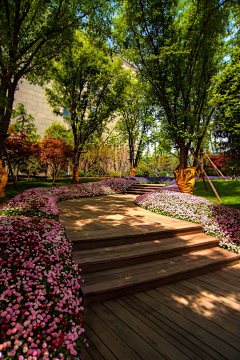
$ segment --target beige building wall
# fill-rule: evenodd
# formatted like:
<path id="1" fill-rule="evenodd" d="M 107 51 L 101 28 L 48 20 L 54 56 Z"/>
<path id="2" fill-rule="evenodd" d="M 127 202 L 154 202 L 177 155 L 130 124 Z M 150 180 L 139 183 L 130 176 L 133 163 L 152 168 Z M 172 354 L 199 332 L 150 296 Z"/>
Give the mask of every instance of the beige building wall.
<path id="1" fill-rule="evenodd" d="M 18 91 L 15 92 L 15 95 L 13 107 L 16 107 L 17 103 L 23 103 L 27 112 L 27 113 L 32 115 L 35 119 L 35 124 L 37 128 L 37 133 L 42 137 L 43 137 L 45 129 L 51 125 L 53 121 L 57 122 L 64 125 L 68 128 L 70 126 L 64 122 L 63 117 L 54 115 L 50 106 L 47 102 L 47 99 L 45 95 L 45 90 L 41 86 L 30 84 L 27 80 L 23 79 L 24 80 L 19 81 L 18 87 Z M 131 69 L 134 73 L 139 70 L 134 67 L 127 61 L 123 60 L 123 67 L 126 69 Z M 112 129 L 117 120 L 113 120 L 113 124 L 108 127 Z"/>
<path id="2" fill-rule="evenodd" d="M 30 84 L 27 80 L 24 79 L 19 82 L 18 87 L 18 91 L 16 91 L 14 101 L 13 107 L 16 107 L 17 103 L 23 103 L 27 112 L 27 113 L 32 115 L 35 119 L 35 124 L 37 128 L 37 133 L 42 137 L 43 137 L 45 129 L 50 126 L 53 121 L 63 124 L 67 127 L 69 126 L 64 122 L 63 117 L 54 115 L 50 106 L 47 101 L 45 94 L 45 90 L 41 86 L 35 85 Z"/>

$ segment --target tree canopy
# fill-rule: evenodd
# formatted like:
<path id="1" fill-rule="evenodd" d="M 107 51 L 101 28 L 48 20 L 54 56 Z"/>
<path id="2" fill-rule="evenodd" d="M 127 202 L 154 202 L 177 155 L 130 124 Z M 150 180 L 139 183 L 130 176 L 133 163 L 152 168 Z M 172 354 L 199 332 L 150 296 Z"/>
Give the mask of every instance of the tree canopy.
<path id="1" fill-rule="evenodd" d="M 122 69 L 122 59 L 115 57 L 111 57 L 108 51 L 95 46 L 87 37 L 77 33 L 74 41 L 65 51 L 54 65 L 51 72 L 51 87 L 46 88 L 46 92 L 48 100 L 54 111 L 58 115 L 65 116 L 65 120 L 70 124 L 73 132 L 74 142 L 73 166 L 78 169 L 80 154 L 84 146 L 90 139 L 93 134 L 99 136 L 108 122 L 113 119 L 115 111 L 121 106 L 122 98 L 125 87 L 129 80 L 129 71 Z"/>
<path id="2" fill-rule="evenodd" d="M 240 153 L 240 49 L 237 45 L 233 51 L 231 60 L 219 75 L 215 79 L 213 87 L 213 96 L 211 102 L 212 106 L 216 107 L 213 130 L 213 134 L 217 139 L 219 144 L 220 150 L 232 150 L 236 155 Z"/>
<path id="3" fill-rule="evenodd" d="M 180 149 L 180 168 L 187 168 L 187 150 L 195 141 L 196 147 L 196 152 L 198 152 L 213 114 L 213 110 L 209 105 L 210 94 L 209 90 L 213 76 L 217 74 L 220 62 L 224 56 L 223 51 L 224 39 L 228 32 L 228 26 L 230 22 L 230 13 L 233 2 L 229 0 L 200 0 L 196 1 L 158 0 L 147 1 L 143 0 L 132 1 L 126 0 L 116 22 L 116 36 L 119 46 L 119 51 L 138 67 L 142 75 L 151 85 L 154 94 L 162 111 L 162 121 L 167 131 L 168 135 Z"/>
<path id="4" fill-rule="evenodd" d="M 7 132 L 10 121 L 15 92 L 20 79 L 34 72 L 44 72 L 46 67 L 50 60 L 57 56 L 71 41 L 73 33 L 76 28 L 88 28 L 89 30 L 98 23 L 103 27 L 108 23 L 108 15 L 113 3 L 102 0 L 55 0 L 51 2 L 43 0 L 23 0 L 13 1 L 7 0 L 1 2 L 0 11 L 0 116 L 0 159 L 4 139 Z"/>
<path id="5" fill-rule="evenodd" d="M 46 137 L 48 136 L 53 139 L 60 140 L 64 141 L 67 145 L 73 145 L 73 134 L 71 129 L 67 130 L 67 128 L 62 124 L 58 123 L 55 121 L 53 121 L 51 125 L 47 128 L 46 129 L 44 133 L 44 137 Z"/>
<path id="6" fill-rule="evenodd" d="M 157 121 L 156 116 L 157 110 L 153 100 L 149 91 L 149 87 L 147 83 L 143 82 L 136 78 L 133 78 L 125 90 L 122 105 L 119 111 L 120 119 L 117 125 L 116 129 L 123 141 L 128 142 L 130 167 L 136 168 L 141 158 L 142 154 L 148 143 L 151 132 Z"/>

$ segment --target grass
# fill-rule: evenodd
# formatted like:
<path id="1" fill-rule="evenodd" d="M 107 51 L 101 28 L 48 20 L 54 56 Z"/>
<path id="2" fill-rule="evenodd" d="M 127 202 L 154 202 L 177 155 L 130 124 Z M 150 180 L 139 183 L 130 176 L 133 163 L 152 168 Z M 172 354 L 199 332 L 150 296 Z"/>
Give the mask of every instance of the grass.
<path id="1" fill-rule="evenodd" d="M 194 195 L 203 197 L 204 198 L 219 204 L 221 204 L 239 209 L 240 209 L 240 180 L 230 180 L 224 181 L 226 180 L 215 179 L 217 180 L 211 180 L 219 195 L 222 201 L 222 203 L 219 202 L 216 197 L 208 182 L 206 180 L 208 191 L 206 191 L 204 185 L 203 181 L 196 181 L 195 187 L 194 190 Z"/>
<path id="2" fill-rule="evenodd" d="M 18 181 L 17 185 L 18 187 L 18 191 L 15 190 L 14 185 L 12 181 L 8 181 L 5 191 L 6 197 L 0 198 L 0 203 L 4 203 L 14 197 L 18 194 L 23 192 L 23 191 L 31 188 L 46 187 L 60 186 L 71 185 L 72 183 L 72 178 L 60 178 L 56 180 L 56 185 L 52 185 L 52 179 L 44 180 L 38 180 L 22 181 Z M 96 181 L 103 180 L 103 178 L 80 178 L 78 183 L 83 183 L 92 182 Z"/>

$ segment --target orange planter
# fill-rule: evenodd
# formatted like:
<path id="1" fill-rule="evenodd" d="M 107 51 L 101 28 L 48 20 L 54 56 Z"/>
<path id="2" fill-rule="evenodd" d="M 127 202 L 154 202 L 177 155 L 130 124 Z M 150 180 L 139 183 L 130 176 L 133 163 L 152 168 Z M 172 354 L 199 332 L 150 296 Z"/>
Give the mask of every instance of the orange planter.
<path id="1" fill-rule="evenodd" d="M 193 194 L 194 187 L 195 183 L 195 175 L 196 167 L 193 167 L 189 168 L 177 170 L 174 171 L 174 176 L 177 183 L 179 189 L 182 193 L 186 193 Z"/>
<path id="2" fill-rule="evenodd" d="M 8 180 L 8 176 L 7 173 L 4 168 L 2 164 L 2 160 L 0 160 L 0 197 L 4 197 L 6 196 L 5 193 L 5 188 Z"/>
<path id="3" fill-rule="evenodd" d="M 135 177 L 137 172 L 137 168 L 130 168 L 129 175 L 131 177 Z"/>

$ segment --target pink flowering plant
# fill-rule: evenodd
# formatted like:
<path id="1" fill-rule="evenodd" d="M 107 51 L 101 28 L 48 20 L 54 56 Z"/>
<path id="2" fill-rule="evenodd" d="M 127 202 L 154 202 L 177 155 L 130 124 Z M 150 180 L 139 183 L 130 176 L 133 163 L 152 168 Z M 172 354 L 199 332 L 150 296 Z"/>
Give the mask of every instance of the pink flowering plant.
<path id="1" fill-rule="evenodd" d="M 0 214 L 0 241 L 1 245 L 0 264 L 0 359 L 36 360 L 61 359 L 75 359 L 79 353 L 83 340 L 82 335 L 84 331 L 83 324 L 83 316 L 82 295 L 80 286 L 81 278 L 78 267 L 73 263 L 71 252 L 72 246 L 65 234 L 65 229 L 57 217 L 58 213 L 57 202 L 61 200 L 90 196 L 104 195 L 123 192 L 132 184 L 133 180 L 117 179 L 110 179 L 96 183 L 58 187 L 51 189 L 46 188 L 28 190 L 12 199 Z"/>
<path id="2" fill-rule="evenodd" d="M 59 201 L 77 198 L 107 195 L 124 192 L 130 186 L 136 182 L 135 180 L 120 178 L 115 179 L 109 179 L 96 182 L 66 186 L 62 186 L 51 188 L 39 188 L 26 190 L 9 201 L 7 205 L 2 210 L 0 214 L 17 216 L 22 215 L 31 217 L 34 216 L 50 218 L 54 218 L 57 219 L 58 212 L 57 203 Z"/>
<path id="3" fill-rule="evenodd" d="M 136 204 L 148 210 L 179 219 L 201 224 L 203 225 L 203 231 L 207 234 L 217 237 L 220 241 L 219 246 L 240 254 L 240 237 L 234 237 L 235 232 L 240 231 L 240 210 L 238 209 L 230 208 L 223 205 L 219 205 L 203 198 L 197 196 L 181 193 L 176 185 L 172 185 L 155 191 L 138 196 L 135 200 Z"/>

